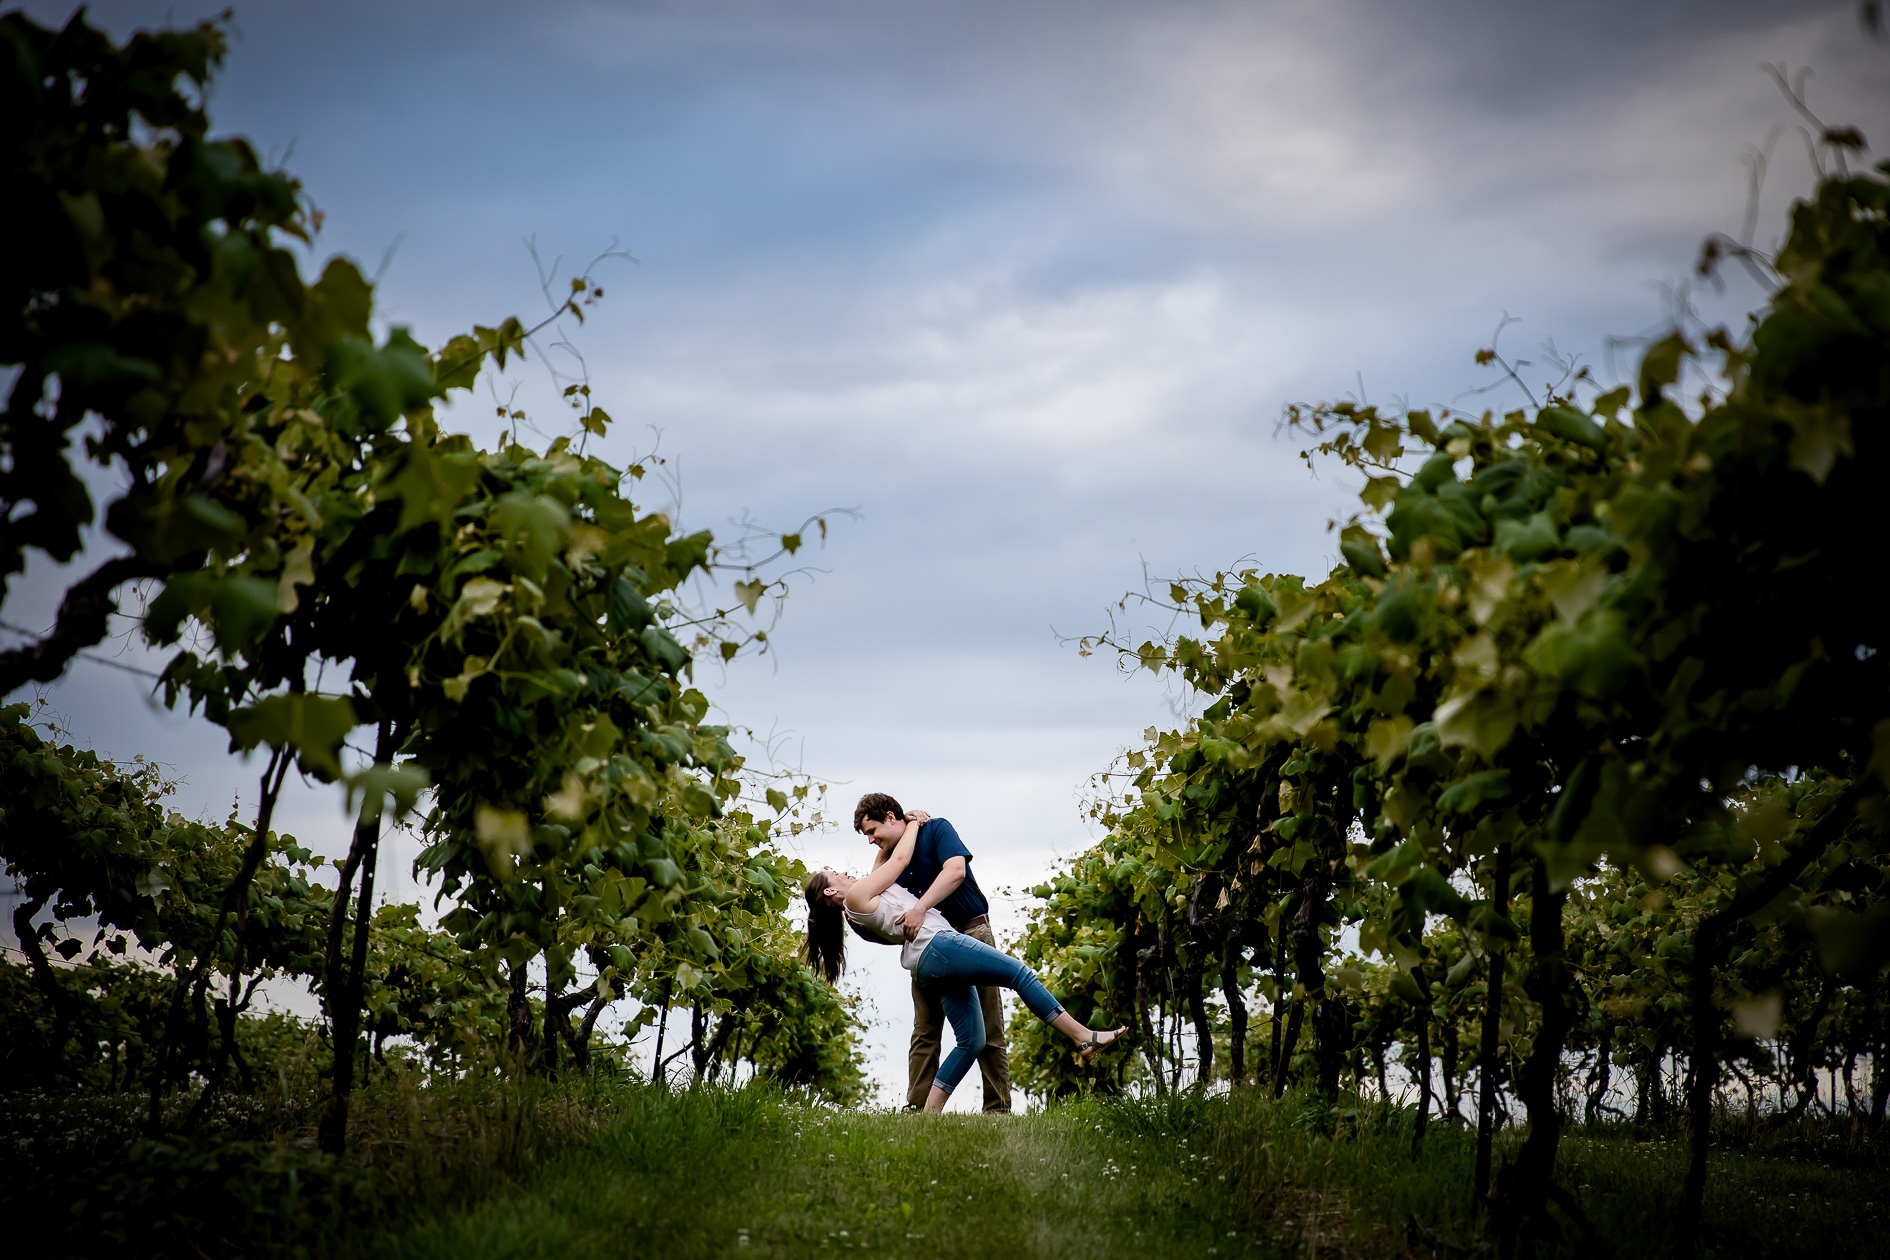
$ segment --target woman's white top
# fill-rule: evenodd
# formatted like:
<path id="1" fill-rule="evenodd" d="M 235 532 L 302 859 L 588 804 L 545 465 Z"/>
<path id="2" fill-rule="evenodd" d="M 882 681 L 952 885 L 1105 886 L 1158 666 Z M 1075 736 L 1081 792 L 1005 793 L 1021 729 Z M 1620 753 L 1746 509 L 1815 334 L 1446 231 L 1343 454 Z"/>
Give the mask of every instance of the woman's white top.
<path id="1" fill-rule="evenodd" d="M 850 908 L 845 909 L 846 918 L 866 936 L 881 943 L 902 945 L 901 963 L 907 970 L 915 970 L 926 948 L 938 933 L 955 931 L 937 908 L 928 908 L 921 928 L 911 941 L 905 938 L 900 921 L 919 899 L 899 884 L 895 883 L 879 894 L 876 908 L 869 914 L 856 912 Z"/>

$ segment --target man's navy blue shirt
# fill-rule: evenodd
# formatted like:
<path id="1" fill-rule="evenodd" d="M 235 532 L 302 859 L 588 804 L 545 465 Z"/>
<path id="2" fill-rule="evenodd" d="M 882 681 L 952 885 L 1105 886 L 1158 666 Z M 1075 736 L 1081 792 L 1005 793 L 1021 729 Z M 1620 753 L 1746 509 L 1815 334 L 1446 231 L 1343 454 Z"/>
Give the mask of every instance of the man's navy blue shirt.
<path id="1" fill-rule="evenodd" d="M 939 876 L 945 861 L 955 856 L 965 858 L 966 871 L 964 881 L 936 907 L 954 928 L 962 930 L 967 923 L 978 916 L 988 914 L 988 903 L 970 869 L 971 854 L 949 822 L 941 818 L 934 818 L 922 824 L 916 841 L 914 855 L 897 882 L 916 896 L 922 897 Z"/>

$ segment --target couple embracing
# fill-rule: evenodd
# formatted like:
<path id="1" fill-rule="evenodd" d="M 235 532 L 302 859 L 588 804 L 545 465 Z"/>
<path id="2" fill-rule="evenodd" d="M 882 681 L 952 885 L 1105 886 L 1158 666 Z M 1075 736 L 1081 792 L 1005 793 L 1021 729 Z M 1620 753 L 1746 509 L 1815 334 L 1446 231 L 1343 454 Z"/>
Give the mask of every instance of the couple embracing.
<path id="1" fill-rule="evenodd" d="M 902 964 L 913 973 L 915 1025 L 911 1044 L 909 1106 L 937 1114 L 975 1061 L 983 1067 L 986 1112 L 1011 1110 L 999 988 L 1013 989 L 1035 1015 L 1071 1039 L 1086 1061 L 1116 1040 L 1125 1029 L 1093 1031 L 1071 1017 L 1027 967 L 996 949 L 988 923 L 988 905 L 969 869 L 970 853 L 948 821 L 917 811 L 907 814 L 891 796 L 875 792 L 862 798 L 855 810 L 853 826 L 876 846 L 875 865 L 869 874 L 856 878 L 844 872 L 818 871 L 807 884 L 809 963 L 832 984 L 844 968 L 845 928 L 869 942 L 900 947 Z M 940 1065 L 939 1050 L 943 1021 L 950 1021 L 956 1044 Z"/>

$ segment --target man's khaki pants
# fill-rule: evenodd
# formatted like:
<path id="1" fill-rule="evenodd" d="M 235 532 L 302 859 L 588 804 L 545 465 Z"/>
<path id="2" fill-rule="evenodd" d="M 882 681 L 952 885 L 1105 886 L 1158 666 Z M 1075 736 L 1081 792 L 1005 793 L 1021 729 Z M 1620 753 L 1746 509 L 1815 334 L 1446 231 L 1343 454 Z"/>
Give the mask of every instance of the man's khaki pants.
<path id="1" fill-rule="evenodd" d="M 940 1063 L 941 1039 L 948 1024 L 941 1004 L 922 990 L 915 977 L 912 984 L 914 1024 L 909 1051 L 909 1106 L 923 1109 Z M 984 1089 L 983 1111 L 1009 1114 L 1011 1107 L 1007 1046 L 1000 988 L 980 986 L 979 993 L 986 1033 L 986 1047 L 979 1057 Z M 988 922 L 969 929 L 966 934 L 996 949 L 995 941 Z"/>

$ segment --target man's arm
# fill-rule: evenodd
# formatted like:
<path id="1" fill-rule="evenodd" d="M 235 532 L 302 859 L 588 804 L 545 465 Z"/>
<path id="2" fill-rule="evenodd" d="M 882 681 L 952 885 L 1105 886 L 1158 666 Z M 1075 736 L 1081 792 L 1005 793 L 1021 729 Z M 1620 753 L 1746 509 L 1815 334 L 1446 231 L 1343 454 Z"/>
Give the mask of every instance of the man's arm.
<path id="1" fill-rule="evenodd" d="M 949 896 L 964 882 L 967 868 L 965 857 L 955 856 L 943 862 L 940 874 L 915 905 L 901 918 L 906 938 L 911 939 L 916 935 L 922 925 L 927 911 Z"/>
<path id="2" fill-rule="evenodd" d="M 900 920 L 907 939 L 912 939 L 922 927 L 926 913 L 952 894 L 966 879 L 968 856 L 962 852 L 963 846 L 960 842 L 953 846 L 962 851 L 942 861 L 940 873 L 914 906 Z M 957 840 L 954 829 L 952 839 Z"/>

